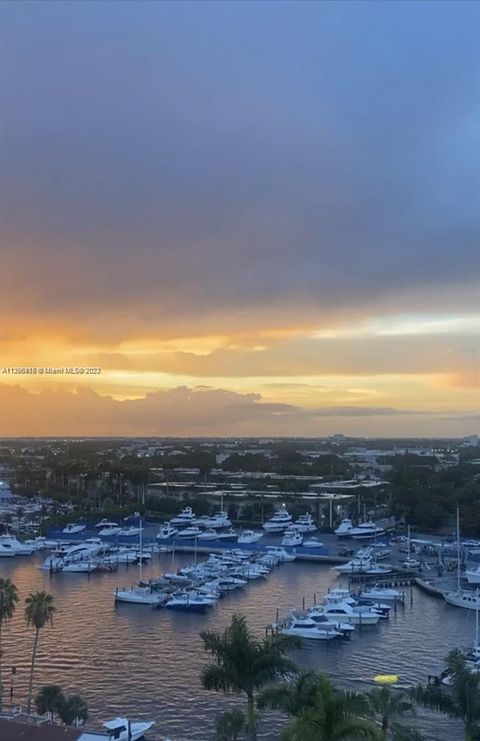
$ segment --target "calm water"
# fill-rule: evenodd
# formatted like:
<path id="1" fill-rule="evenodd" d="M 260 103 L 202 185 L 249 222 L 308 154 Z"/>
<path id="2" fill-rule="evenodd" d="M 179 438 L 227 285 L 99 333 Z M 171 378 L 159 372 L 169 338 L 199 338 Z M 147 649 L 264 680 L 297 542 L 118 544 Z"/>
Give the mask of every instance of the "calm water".
<path id="1" fill-rule="evenodd" d="M 261 634 L 275 618 L 276 608 L 285 616 L 292 607 L 301 607 L 304 595 L 311 604 L 314 592 L 320 597 L 336 578 L 329 567 L 312 564 L 286 564 L 274 570 L 266 580 L 250 583 L 246 589 L 228 596 L 206 615 L 190 615 L 126 604 L 114 606 L 113 588 L 134 583 L 138 580 L 138 566 L 122 566 L 115 574 L 50 574 L 37 569 L 45 556 L 39 554 L 31 557 L 0 560 L 0 574 L 11 578 L 18 586 L 21 603 L 30 590 L 45 589 L 54 594 L 57 610 L 54 625 L 42 631 L 39 647 L 35 684 L 60 683 L 66 690 L 83 693 L 88 701 L 93 725 L 117 714 L 127 714 L 133 719 L 155 719 L 158 737 L 170 735 L 176 741 L 205 740 L 211 737 L 214 715 L 242 701 L 202 690 L 199 679 L 201 668 L 207 660 L 198 633 L 204 629 L 222 630 L 236 611 L 246 615 L 251 628 Z M 475 617 L 474 611 L 460 610 L 414 590 L 413 601 L 376 627 L 358 629 L 350 642 L 310 642 L 292 656 L 300 667 L 325 671 L 338 684 L 366 690 L 372 687 L 372 676 L 381 673 L 397 673 L 404 684 L 426 680 L 427 674 L 438 673 L 443 667 L 442 659 L 449 650 L 459 645 L 467 646 L 473 641 Z M 5 636 L 4 681 L 8 696 L 10 666 L 17 666 L 14 702 L 25 702 L 33 633 L 24 626 L 22 604 Z M 441 728 L 422 712 L 417 722 L 429 738 L 445 741 L 462 737 L 458 726 L 442 719 Z M 155 573 L 172 569 L 172 557 L 165 554 L 156 558 Z M 278 720 L 263 724 L 263 739 L 275 739 Z M 175 568 L 192 559 L 176 556 L 173 564 Z"/>

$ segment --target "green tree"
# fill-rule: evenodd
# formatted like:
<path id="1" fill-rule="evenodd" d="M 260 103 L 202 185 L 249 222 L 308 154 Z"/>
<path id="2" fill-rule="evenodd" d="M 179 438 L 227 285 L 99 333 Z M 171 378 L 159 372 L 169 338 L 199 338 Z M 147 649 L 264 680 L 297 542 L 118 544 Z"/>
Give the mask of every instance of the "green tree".
<path id="1" fill-rule="evenodd" d="M 394 720 L 406 714 L 410 714 L 414 712 L 414 704 L 405 693 L 394 691 L 386 686 L 373 688 L 366 696 L 371 717 L 381 726 L 383 736 L 386 740 Z"/>
<path id="2" fill-rule="evenodd" d="M 58 711 L 59 716 L 63 723 L 67 725 L 79 725 L 87 720 L 88 716 L 88 707 L 84 698 L 80 695 L 72 695 L 63 699 L 59 706 Z"/>
<path id="3" fill-rule="evenodd" d="M 480 711 L 480 673 L 473 672 L 468 668 L 465 658 L 459 650 L 455 649 L 447 656 L 447 669 L 452 683 L 448 689 L 438 685 L 420 685 L 412 691 L 412 696 L 419 704 L 453 718 L 460 719 L 464 726 L 464 741 L 473 741 L 479 737 Z"/>
<path id="4" fill-rule="evenodd" d="M 65 701 L 65 699 L 61 685 L 46 685 L 39 691 L 35 698 L 35 706 L 38 713 L 42 715 L 50 713 L 52 717 L 54 713 L 58 713 L 60 708 Z"/>
<path id="5" fill-rule="evenodd" d="M 260 704 L 289 713 L 295 719 L 281 734 L 282 741 L 341 741 L 360 738 L 376 741 L 382 740 L 382 734 L 373 722 L 365 717 L 368 711 L 368 702 L 364 696 L 335 689 L 330 680 L 321 674 L 308 673 L 299 676 L 288 682 L 275 688 L 269 688 L 261 695 Z"/>
<path id="6" fill-rule="evenodd" d="M 29 714 L 31 710 L 32 693 L 33 685 L 33 678 L 38 641 L 40 631 L 48 623 L 52 623 L 55 610 L 53 602 L 53 596 L 43 591 L 32 592 L 26 599 L 24 604 L 26 604 L 24 614 L 27 626 L 35 628 L 35 633 L 32 654 L 30 673 L 27 712 Z"/>
<path id="7" fill-rule="evenodd" d="M 16 604 L 18 601 L 17 587 L 7 578 L 0 578 L 0 714 L 2 710 L 2 701 L 3 697 L 2 684 L 2 660 L 3 656 L 2 633 L 2 629 L 14 615 Z"/>
<path id="8" fill-rule="evenodd" d="M 214 657 L 215 661 L 207 665 L 202 672 L 202 684 L 207 689 L 226 692 L 245 693 L 247 700 L 247 723 L 249 736 L 254 741 L 256 737 L 255 691 L 268 683 L 292 673 L 296 667 L 286 656 L 287 651 L 302 644 L 297 638 L 280 635 L 258 640 L 248 630 L 245 618 L 239 615 L 234 615 L 230 624 L 223 633 L 219 634 L 211 631 L 205 631 L 200 634 L 206 650 Z"/>
<path id="9" fill-rule="evenodd" d="M 225 712 L 217 717 L 216 722 L 214 741 L 238 741 L 239 737 L 246 725 L 245 713 L 238 709 L 233 709 L 235 710 Z"/>

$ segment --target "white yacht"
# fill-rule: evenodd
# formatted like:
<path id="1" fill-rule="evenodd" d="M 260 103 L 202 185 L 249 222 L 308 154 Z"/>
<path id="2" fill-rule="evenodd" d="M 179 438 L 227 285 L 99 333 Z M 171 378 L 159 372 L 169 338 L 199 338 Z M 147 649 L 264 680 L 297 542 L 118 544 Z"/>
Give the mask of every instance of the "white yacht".
<path id="1" fill-rule="evenodd" d="M 179 533 L 178 529 L 174 528 L 169 522 L 160 528 L 156 536 L 156 540 L 167 540 L 174 537 Z"/>
<path id="2" fill-rule="evenodd" d="M 354 601 L 346 597 L 342 594 L 336 594 L 332 591 L 325 596 L 323 606 L 318 610 L 333 621 L 347 622 L 354 625 L 375 625 L 380 621 L 381 613 L 367 606 L 357 606 Z"/>
<path id="3" fill-rule="evenodd" d="M 236 541 L 238 537 L 238 535 L 236 531 L 235 532 L 232 528 L 228 530 L 218 533 L 217 534 L 217 540 L 224 541 Z"/>
<path id="4" fill-rule="evenodd" d="M 84 560 L 88 561 L 98 554 L 103 547 L 102 540 L 95 538 L 91 538 L 82 543 L 71 544 L 65 545 L 61 545 L 47 557 L 41 567 L 42 570 L 55 571 L 63 570 L 63 565 Z"/>
<path id="5" fill-rule="evenodd" d="M 279 629 L 282 634 L 291 636 L 295 636 L 306 639 L 321 640 L 329 640 L 341 637 L 341 633 L 332 626 L 323 627 L 309 616 L 299 616 L 294 613 L 290 613 L 290 618 L 286 626 Z"/>
<path id="6" fill-rule="evenodd" d="M 134 525 L 121 528 L 117 534 L 122 537 L 131 537 L 140 535 L 143 529 L 141 526 L 132 526 Z"/>
<path id="7" fill-rule="evenodd" d="M 98 564 L 94 561 L 83 560 L 64 564 L 61 569 L 62 573 L 64 572 L 69 573 L 85 573 L 89 574 L 97 570 Z"/>
<path id="8" fill-rule="evenodd" d="M 284 506 L 278 512 L 273 515 L 273 517 L 263 524 L 263 529 L 268 533 L 281 533 L 285 531 L 290 525 L 292 521 L 292 517 Z"/>
<path id="9" fill-rule="evenodd" d="M 351 528 L 349 533 L 349 537 L 357 540 L 366 539 L 370 539 L 374 538 L 379 535 L 384 534 L 384 528 L 378 527 L 375 523 L 370 521 L 361 523 L 356 527 Z"/>
<path id="10" fill-rule="evenodd" d="M 339 622 L 331 621 L 322 611 L 322 607 L 313 606 L 307 610 L 307 615 L 319 625 L 320 627 L 334 629 L 345 636 L 349 636 L 355 630 L 355 626 L 347 622 Z"/>
<path id="11" fill-rule="evenodd" d="M 165 604 L 166 608 L 180 611 L 199 612 L 203 612 L 208 608 L 214 606 L 216 599 L 212 596 L 205 595 L 195 591 L 185 591 L 172 594 Z"/>
<path id="12" fill-rule="evenodd" d="M 351 519 L 345 518 L 341 521 L 339 526 L 333 532 L 339 537 L 345 537 L 349 536 L 351 531 L 353 527 Z"/>
<path id="13" fill-rule="evenodd" d="M 14 555 L 31 555 L 35 551 L 35 547 L 31 545 L 21 542 L 13 535 L 6 534 L 1 536 L 0 537 L 0 544 L 6 548 L 12 550 L 14 553 Z"/>
<path id="14" fill-rule="evenodd" d="M 374 587 L 366 588 L 359 595 L 368 599 L 388 601 L 394 601 L 403 602 L 405 599 L 405 592 L 377 585 L 372 586 Z"/>
<path id="15" fill-rule="evenodd" d="M 196 522 L 196 518 L 193 512 L 191 507 L 187 507 L 182 510 L 180 514 L 176 516 L 169 521 L 171 525 L 176 527 L 180 526 L 183 527 L 191 525 Z"/>
<path id="16" fill-rule="evenodd" d="M 284 549 L 286 548 L 275 546 L 266 546 L 267 555 L 273 557 L 277 559 L 281 562 L 286 562 L 295 561 L 296 557 L 295 553 L 289 552 Z"/>
<path id="17" fill-rule="evenodd" d="M 147 731 L 154 725 L 154 722 L 141 722 L 133 723 L 125 718 L 116 718 L 116 719 L 103 723 L 103 725 L 107 730 L 108 736 L 114 741 L 137 741 L 142 738 Z"/>
<path id="18" fill-rule="evenodd" d="M 86 525 L 82 525 L 77 523 L 69 523 L 63 528 L 62 532 L 65 534 L 75 534 L 81 532 L 86 529 Z"/>
<path id="19" fill-rule="evenodd" d="M 316 525 L 311 514 L 307 513 L 298 517 L 294 524 L 298 532 L 305 533 L 315 532 L 317 529 Z"/>
<path id="20" fill-rule="evenodd" d="M 259 532 L 256 532 L 252 530 L 243 530 L 236 541 L 240 544 L 252 544 L 257 542 L 263 537 L 263 533 Z"/>
<path id="21" fill-rule="evenodd" d="M 107 520 L 109 519 L 104 518 L 94 526 L 96 527 L 94 528 L 99 528 L 101 529 L 107 527 L 113 526 L 117 526 L 117 523 Z"/>
<path id="22" fill-rule="evenodd" d="M 226 512 L 222 511 L 216 512 L 213 516 L 209 516 L 201 517 L 196 519 L 196 524 L 209 528 L 216 529 L 231 527 L 232 524 Z"/>
<path id="23" fill-rule="evenodd" d="M 285 546 L 294 547 L 302 545 L 303 541 L 303 535 L 294 528 L 288 528 L 285 532 L 280 545 Z"/>
<path id="24" fill-rule="evenodd" d="M 5 545 L 1 543 L 0 544 L 0 557 L 13 557 L 16 555 L 16 551 L 10 546 L 12 545 Z"/>

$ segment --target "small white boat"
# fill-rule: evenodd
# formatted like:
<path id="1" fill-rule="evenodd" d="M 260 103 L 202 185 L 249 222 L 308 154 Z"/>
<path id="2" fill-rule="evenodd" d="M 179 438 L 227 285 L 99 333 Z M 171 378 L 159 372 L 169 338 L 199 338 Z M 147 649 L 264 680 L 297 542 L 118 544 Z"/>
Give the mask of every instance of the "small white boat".
<path id="1" fill-rule="evenodd" d="M 118 526 L 117 523 L 107 520 L 109 519 L 104 518 L 94 526 L 98 529 L 98 528 L 102 529 L 106 527 L 117 526 Z"/>
<path id="2" fill-rule="evenodd" d="M 318 529 L 316 525 L 311 514 L 307 513 L 303 515 L 300 515 L 295 522 L 294 525 L 297 531 L 301 533 L 307 533 L 314 532 Z"/>
<path id="3" fill-rule="evenodd" d="M 232 529 L 231 529 L 224 532 L 221 532 L 217 534 L 217 540 L 224 541 L 232 541 L 237 540 L 238 536 L 238 534 Z"/>
<path id="4" fill-rule="evenodd" d="M 331 568 L 334 570 L 342 574 L 349 574 L 366 573 L 368 569 L 372 567 L 372 562 L 371 558 L 354 558 L 346 563 L 337 565 Z"/>
<path id="5" fill-rule="evenodd" d="M 212 596 L 206 595 L 195 591 L 187 591 L 183 592 L 178 592 L 171 595 L 165 604 L 166 608 L 180 611 L 203 612 L 214 605 L 217 600 Z"/>
<path id="6" fill-rule="evenodd" d="M 202 532 L 200 528 L 196 526 L 191 526 L 179 531 L 176 537 L 180 539 L 197 539 Z"/>
<path id="7" fill-rule="evenodd" d="M 280 547 L 276 546 L 266 546 L 267 553 L 268 555 L 277 559 L 281 562 L 290 562 L 296 560 L 296 554 L 291 552 L 286 551 L 285 548 Z"/>
<path id="8" fill-rule="evenodd" d="M 118 533 L 116 534 L 123 537 L 131 537 L 140 535 L 143 529 L 142 527 L 132 526 L 127 526 L 129 527 L 120 528 Z"/>
<path id="9" fill-rule="evenodd" d="M 122 529 L 120 526 L 114 523 L 109 523 L 106 525 L 101 529 L 100 529 L 98 533 L 100 537 L 108 536 L 117 535 L 121 533 Z"/>
<path id="10" fill-rule="evenodd" d="M 285 546 L 294 547 L 302 545 L 303 541 L 303 535 L 294 528 L 288 528 L 285 532 L 280 545 Z"/>
<path id="11" fill-rule="evenodd" d="M 200 525 L 207 528 L 218 529 L 229 527 L 232 525 L 227 513 L 221 510 L 217 512 L 212 516 L 208 516 L 200 517 L 196 519 L 196 524 Z"/>
<path id="12" fill-rule="evenodd" d="M 199 541 L 214 541 L 218 539 L 219 535 L 214 529 L 210 528 L 209 528 L 204 531 L 199 533 L 198 538 Z"/>
<path id="13" fill-rule="evenodd" d="M 324 543 L 316 538 L 311 538 L 303 541 L 303 547 L 311 549 L 323 548 L 324 547 Z"/>
<path id="14" fill-rule="evenodd" d="M 132 586 L 134 587 L 123 589 L 118 589 L 114 591 L 115 599 L 116 602 L 121 602 L 159 606 L 165 601 L 165 595 L 159 592 L 152 591 L 149 587 L 139 586 Z"/>
<path id="15" fill-rule="evenodd" d="M 16 555 L 16 551 L 9 545 L 4 544 L 0 543 L 0 557 L 13 557 Z"/>
<path id="16" fill-rule="evenodd" d="M 73 534 L 81 532 L 86 529 L 86 525 L 83 525 L 75 523 L 69 523 L 63 528 L 62 532 L 65 534 Z"/>
<path id="17" fill-rule="evenodd" d="M 368 599 L 388 601 L 399 601 L 403 602 L 405 599 L 405 593 L 399 590 L 391 589 L 393 588 L 382 587 L 378 585 L 374 585 L 373 587 L 367 588 L 360 593 L 360 596 Z"/>
<path id="18" fill-rule="evenodd" d="M 252 530 L 243 530 L 236 541 L 240 544 L 252 544 L 257 542 L 263 537 L 263 533 L 259 532 L 256 532 Z"/>
<path id="19" fill-rule="evenodd" d="M 345 537 L 349 536 L 351 531 L 353 527 L 351 519 L 345 518 L 341 521 L 339 526 L 333 532 L 339 537 Z"/>
<path id="20" fill-rule="evenodd" d="M 419 560 L 411 558 L 407 558 L 404 562 L 402 562 L 401 566 L 406 569 L 416 569 L 420 568 L 421 564 Z"/>
<path id="21" fill-rule="evenodd" d="M 174 528 L 169 522 L 160 528 L 156 536 L 156 540 L 167 540 L 174 537 L 178 534 L 178 529 Z"/>
<path id="22" fill-rule="evenodd" d="M 322 608 L 318 608 L 314 606 L 307 611 L 308 616 L 323 628 L 327 628 L 333 629 L 344 635 L 350 635 L 355 630 L 355 626 L 346 622 L 338 622 L 332 621 L 322 612 Z"/>
<path id="23" fill-rule="evenodd" d="M 109 738 L 115 741 L 137 741 L 142 738 L 147 731 L 154 725 L 154 722 L 139 722 L 133 723 L 125 718 L 116 718 L 116 719 L 103 723 L 103 725 L 107 730 Z"/>

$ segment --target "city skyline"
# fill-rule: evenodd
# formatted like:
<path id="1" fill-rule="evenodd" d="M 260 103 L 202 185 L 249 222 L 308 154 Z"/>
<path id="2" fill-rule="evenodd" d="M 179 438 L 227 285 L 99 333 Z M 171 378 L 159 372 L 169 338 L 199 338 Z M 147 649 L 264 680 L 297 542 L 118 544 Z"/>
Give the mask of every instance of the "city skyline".
<path id="1" fill-rule="evenodd" d="M 479 431 L 480 306 L 478 115 L 480 58 L 478 3 L 368 2 L 35 3 L 4 2 L 0 8 L 1 169 L 0 369 L 0 435 L 271 435 L 462 436 Z M 45 368 L 100 368 L 99 374 L 53 374 Z M 43 369 L 43 373 L 21 375 L 7 370 L 20 367 Z"/>

